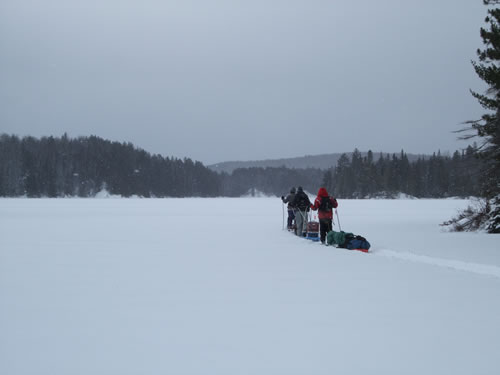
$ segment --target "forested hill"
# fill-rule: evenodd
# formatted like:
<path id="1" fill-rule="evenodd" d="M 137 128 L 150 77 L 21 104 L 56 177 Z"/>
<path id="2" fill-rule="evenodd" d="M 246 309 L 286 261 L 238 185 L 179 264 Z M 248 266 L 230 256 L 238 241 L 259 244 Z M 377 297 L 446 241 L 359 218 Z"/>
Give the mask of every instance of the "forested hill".
<path id="1" fill-rule="evenodd" d="M 379 154 L 378 158 L 370 151 L 362 153 L 357 150 L 351 153 L 340 155 L 335 168 L 323 169 L 318 168 L 260 167 L 237 168 L 230 173 L 213 171 L 201 163 L 188 158 L 180 159 L 153 155 L 129 143 L 112 142 L 95 136 L 72 139 L 65 136 L 59 138 L 51 137 L 35 138 L 0 135 L 0 196 L 5 197 L 25 196 L 30 197 L 60 197 L 69 196 L 92 197 L 102 190 L 126 197 L 134 195 L 145 197 L 214 197 L 219 196 L 236 197 L 261 192 L 267 195 L 282 196 L 293 187 L 301 186 L 313 195 L 320 186 L 324 186 L 338 198 L 394 197 L 401 193 L 419 197 L 430 197 L 434 198 L 479 195 L 478 184 L 479 165 L 471 148 L 466 151 L 456 152 L 451 156 L 443 156 L 439 153 L 414 160 L 402 151 L 397 155 Z"/>
<path id="2" fill-rule="evenodd" d="M 412 162 L 404 152 L 390 156 L 379 155 L 378 158 L 369 151 L 365 157 L 356 149 L 350 157 L 345 154 L 341 156 L 336 166 L 325 173 L 322 183 L 333 195 L 343 198 L 367 198 L 380 197 L 389 198 L 396 197 L 401 193 L 420 198 L 433 198 L 479 196 L 480 192 L 479 180 L 480 166 L 473 147 L 469 146 L 466 150 L 455 151 L 452 156 L 442 156 L 439 151 L 426 159 L 420 158 Z"/>
<path id="3" fill-rule="evenodd" d="M 274 168 L 278 168 L 282 167 L 300 169 L 307 169 L 311 168 L 316 169 L 326 170 L 336 166 L 338 161 L 343 154 L 344 153 L 329 153 L 331 154 L 309 155 L 300 157 L 262 160 L 252 161 L 229 161 L 208 165 L 208 168 L 217 172 L 221 172 L 232 173 L 235 169 L 244 168 L 264 168 L 269 167 Z M 418 160 L 419 158 L 424 159 L 428 158 L 428 155 L 424 155 L 406 154 L 409 161 L 412 162 Z M 393 154 L 381 153 L 385 158 Z M 346 156 L 351 157 L 353 152 L 345 153 Z M 361 152 L 361 156 L 367 156 L 368 152 Z"/>
<path id="4" fill-rule="evenodd" d="M 93 196 L 103 188 L 111 193 L 124 196 L 137 195 L 147 197 L 154 196 L 158 197 L 215 196 L 220 195 L 220 176 L 207 168 L 201 163 L 186 159 L 169 158 L 151 154 L 128 143 L 113 142 L 94 136 L 71 139 L 66 136 L 60 138 L 44 137 L 40 139 L 25 137 L 21 139 L 16 136 L 2 135 L 0 139 L 0 196 L 56 197 L 67 196 L 79 196 L 84 197 Z"/>

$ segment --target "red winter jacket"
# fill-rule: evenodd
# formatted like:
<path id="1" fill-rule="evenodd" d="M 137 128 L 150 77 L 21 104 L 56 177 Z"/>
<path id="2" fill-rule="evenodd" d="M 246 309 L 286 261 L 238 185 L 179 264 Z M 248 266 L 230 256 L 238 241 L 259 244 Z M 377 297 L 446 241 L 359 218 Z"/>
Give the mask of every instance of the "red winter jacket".
<path id="1" fill-rule="evenodd" d="M 330 209 L 327 211 L 317 210 L 320 208 L 322 198 L 325 197 L 329 198 L 333 207 L 334 208 L 338 207 L 338 203 L 336 199 L 332 197 L 329 196 L 327 191 L 325 188 L 321 187 L 318 192 L 318 194 L 315 200 L 313 205 L 311 205 L 311 208 L 318 211 L 318 215 L 319 219 L 332 219 L 333 217 L 333 211 L 334 210 Z"/>

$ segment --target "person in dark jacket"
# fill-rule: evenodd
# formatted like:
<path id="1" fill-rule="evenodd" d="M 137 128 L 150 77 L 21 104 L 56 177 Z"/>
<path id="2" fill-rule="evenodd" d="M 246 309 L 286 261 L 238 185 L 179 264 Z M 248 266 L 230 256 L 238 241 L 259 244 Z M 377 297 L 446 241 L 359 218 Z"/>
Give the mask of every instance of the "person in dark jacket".
<path id="1" fill-rule="evenodd" d="M 287 207 L 288 211 L 288 217 L 287 224 L 288 230 L 293 230 L 294 226 L 295 214 L 295 209 L 293 205 L 292 206 L 292 201 L 294 200 L 296 193 L 295 187 L 292 187 L 289 194 L 285 197 L 281 196 L 283 203 L 288 203 Z"/>
<path id="2" fill-rule="evenodd" d="M 325 239 L 328 232 L 332 231 L 333 208 L 338 208 L 338 203 L 336 199 L 332 197 L 330 197 L 327 191 L 324 187 L 321 187 L 315 200 L 314 203 L 311 207 L 314 210 L 318 210 L 318 215 L 320 226 L 320 239 L 322 243 L 325 243 Z"/>
<path id="3" fill-rule="evenodd" d="M 305 236 L 306 232 L 307 224 L 307 212 L 309 211 L 311 204 L 310 200 L 307 194 L 303 190 L 303 189 L 300 185 L 297 189 L 297 192 L 294 199 L 292 203 L 296 210 L 295 212 L 296 228 L 296 235 L 301 237 Z"/>

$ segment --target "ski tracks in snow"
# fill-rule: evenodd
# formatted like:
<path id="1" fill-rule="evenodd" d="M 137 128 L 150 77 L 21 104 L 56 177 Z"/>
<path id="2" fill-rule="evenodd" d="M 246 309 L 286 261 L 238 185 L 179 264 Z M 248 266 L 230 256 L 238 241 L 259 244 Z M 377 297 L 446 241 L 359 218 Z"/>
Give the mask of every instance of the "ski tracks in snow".
<path id="1" fill-rule="evenodd" d="M 406 261 L 426 264 L 450 269 L 460 271 L 491 277 L 500 278 L 500 267 L 491 265 L 487 265 L 448 259 L 438 258 L 406 252 L 395 251 L 387 249 L 378 249 L 371 252 L 374 255 Z"/>

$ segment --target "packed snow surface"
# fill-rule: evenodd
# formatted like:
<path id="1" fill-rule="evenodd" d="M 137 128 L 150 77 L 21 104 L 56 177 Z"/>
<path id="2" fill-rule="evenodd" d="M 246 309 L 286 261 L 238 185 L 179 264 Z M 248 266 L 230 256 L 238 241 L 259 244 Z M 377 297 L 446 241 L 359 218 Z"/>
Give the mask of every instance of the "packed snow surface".
<path id="1" fill-rule="evenodd" d="M 342 229 L 365 236 L 373 245 L 370 254 L 324 246 L 296 237 L 283 229 L 284 208 L 278 198 L 213 199 L 0 199 L 0 374 L 12 375 L 205 374 L 419 374 L 500 374 L 500 236 L 481 233 L 448 233 L 438 226 L 468 204 L 462 200 L 339 200 L 338 212 Z"/>

